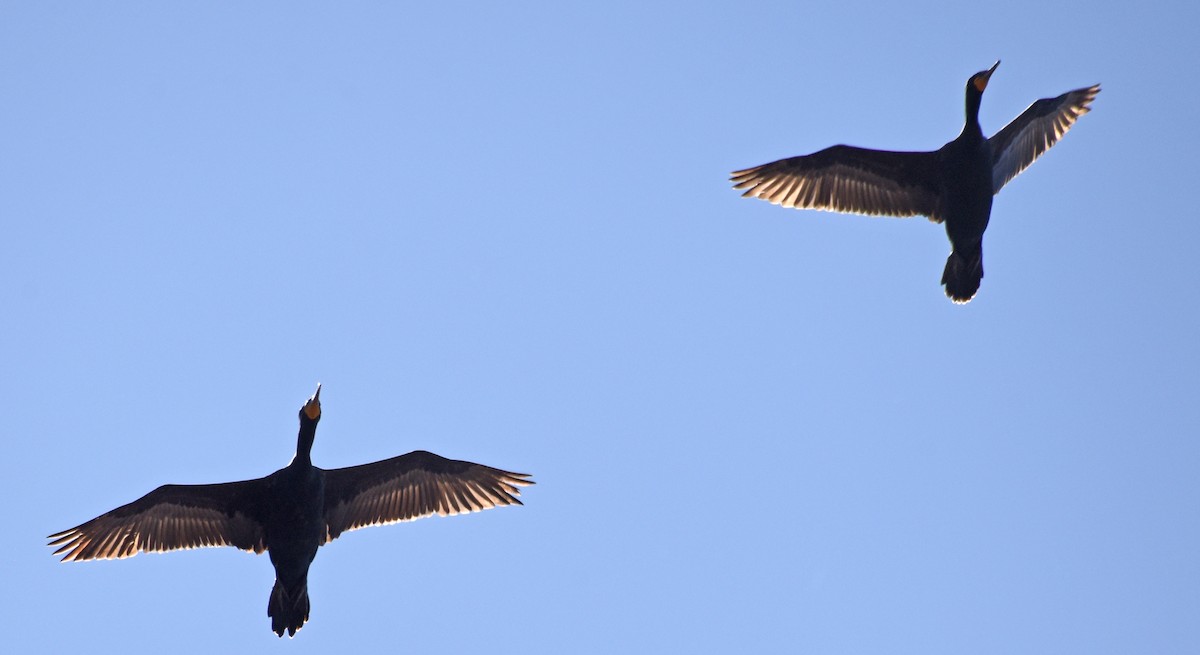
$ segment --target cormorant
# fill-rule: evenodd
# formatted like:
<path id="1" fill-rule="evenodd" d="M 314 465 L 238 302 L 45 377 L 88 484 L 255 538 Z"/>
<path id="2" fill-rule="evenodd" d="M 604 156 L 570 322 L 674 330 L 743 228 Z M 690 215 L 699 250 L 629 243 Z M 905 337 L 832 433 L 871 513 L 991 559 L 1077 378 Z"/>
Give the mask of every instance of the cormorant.
<path id="1" fill-rule="evenodd" d="M 757 197 L 785 207 L 901 217 L 924 215 L 934 222 L 944 223 L 952 248 L 941 280 L 947 294 L 955 303 L 966 303 L 976 294 L 983 276 L 982 238 L 989 220 L 993 195 L 1060 139 L 1081 115 L 1086 114 L 1100 89 L 1099 85 L 1073 90 L 1057 97 L 1038 100 L 991 138 L 984 138 L 978 119 L 981 97 L 999 63 L 971 76 L 966 85 L 966 121 L 960 136 L 933 152 L 892 152 L 837 145 L 809 155 L 789 158 L 732 173 L 733 188 L 745 190 L 742 197 Z"/>
<path id="2" fill-rule="evenodd" d="M 418 519 L 432 514 L 453 515 L 520 503 L 518 487 L 533 484 L 528 474 L 514 473 L 470 462 L 447 459 L 422 450 L 385 460 L 353 467 L 326 470 L 311 465 L 310 453 L 321 412 L 318 389 L 299 411 L 300 426 L 295 459 L 286 467 L 264 478 L 220 484 L 198 485 L 164 485 L 136 500 L 68 530 L 47 537 L 65 561 L 123 558 L 139 553 L 214 546 L 232 546 L 259 554 L 266 550 L 277 573 L 267 608 L 275 634 L 294 636 L 309 618 L 307 571 L 319 548 L 345 532 L 364 527 Z"/>

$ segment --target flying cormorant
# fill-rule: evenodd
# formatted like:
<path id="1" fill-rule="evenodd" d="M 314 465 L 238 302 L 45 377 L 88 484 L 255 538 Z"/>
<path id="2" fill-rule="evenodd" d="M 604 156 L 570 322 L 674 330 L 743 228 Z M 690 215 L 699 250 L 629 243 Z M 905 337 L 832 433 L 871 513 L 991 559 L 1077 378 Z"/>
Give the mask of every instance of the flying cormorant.
<path id="1" fill-rule="evenodd" d="M 1073 90 L 1057 97 L 1038 100 L 991 138 L 984 137 L 978 121 L 981 98 L 992 74 L 999 65 L 999 61 L 988 70 L 975 73 L 966 83 L 966 121 L 960 136 L 933 152 L 893 152 L 838 145 L 808 155 L 789 158 L 732 173 L 733 188 L 745 190 L 742 197 L 757 197 L 785 207 L 901 217 L 923 215 L 935 222 L 944 223 L 952 248 L 941 279 L 947 295 L 956 303 L 966 303 L 974 297 L 983 276 L 982 238 L 989 221 L 993 195 L 1060 139 L 1080 116 L 1087 113 L 1100 89 L 1099 85 Z"/>
<path id="2" fill-rule="evenodd" d="M 49 536 L 51 546 L 67 561 L 131 557 L 141 551 L 154 552 L 213 546 L 232 546 L 260 554 L 266 550 L 277 573 L 267 608 L 275 634 L 293 636 L 308 619 L 310 607 L 307 586 L 308 569 L 319 548 L 348 530 L 421 518 L 432 514 L 453 515 L 520 503 L 518 487 L 533 484 L 528 474 L 514 473 L 470 462 L 447 459 L 422 450 L 385 460 L 353 467 L 326 470 L 313 466 L 310 453 L 321 412 L 318 389 L 299 411 L 300 427 L 295 458 L 289 465 L 264 478 L 223 484 L 162 486 L 139 499 L 68 530 Z"/>

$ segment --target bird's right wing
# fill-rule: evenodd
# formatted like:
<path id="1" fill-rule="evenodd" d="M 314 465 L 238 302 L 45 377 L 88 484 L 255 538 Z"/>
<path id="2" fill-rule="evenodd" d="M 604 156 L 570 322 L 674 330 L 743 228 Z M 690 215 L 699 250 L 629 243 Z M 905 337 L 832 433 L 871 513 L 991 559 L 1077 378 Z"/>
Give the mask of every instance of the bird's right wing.
<path id="1" fill-rule="evenodd" d="M 50 547 L 57 547 L 55 555 L 63 554 L 62 561 L 122 558 L 133 556 L 140 552 L 156 552 L 212 546 L 231 546 L 260 553 L 265 549 L 263 527 L 256 508 L 266 489 L 265 478 L 247 481 L 205 485 L 164 485 L 133 502 L 113 510 L 73 528 L 50 536 Z"/>
<path id="2" fill-rule="evenodd" d="M 1001 188 L 1034 162 L 1033 161 L 1056 143 L 1082 115 L 1090 111 L 1090 105 L 1095 99 L 1100 90 L 1099 85 L 1069 91 L 1054 98 L 1041 99 L 1033 103 L 1021 114 L 989 139 L 993 153 L 993 193 L 998 193 Z"/>
<path id="3" fill-rule="evenodd" d="M 466 461 L 451 460 L 426 451 L 415 451 L 394 458 L 363 465 L 326 471 L 325 490 L 325 513 L 327 524 L 327 542 L 337 538 L 342 532 L 364 527 L 418 519 L 432 514 L 447 515 L 472 512 L 505 505 L 521 505 L 519 487 L 534 484 L 528 474 L 514 473 Z"/>
<path id="4" fill-rule="evenodd" d="M 743 197 L 756 197 L 785 207 L 901 217 L 924 215 L 936 222 L 941 221 L 936 153 L 930 152 L 901 152 L 874 150 L 844 145 L 837 145 L 809 155 L 788 158 L 732 173 L 731 179 L 736 189 L 744 189 Z"/>

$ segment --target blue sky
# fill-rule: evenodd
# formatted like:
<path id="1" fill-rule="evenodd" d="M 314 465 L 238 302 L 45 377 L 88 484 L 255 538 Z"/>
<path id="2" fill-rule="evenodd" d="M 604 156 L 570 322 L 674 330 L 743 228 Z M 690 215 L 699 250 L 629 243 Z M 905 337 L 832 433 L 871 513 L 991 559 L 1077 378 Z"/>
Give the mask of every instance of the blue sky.
<path id="1" fill-rule="evenodd" d="M 51 556 L 43 537 L 137 498 L 160 484 L 217 482 L 263 476 L 291 460 L 298 408 L 321 381 L 324 415 L 312 457 L 321 467 L 349 466 L 421 449 L 535 475 L 525 507 L 353 532 L 321 550 L 311 572 L 312 619 L 287 649 L 399 648 L 409 652 L 596 652 L 1179 653 L 1200 651 L 1198 334 L 1195 194 L 1195 8 L 1009 2 L 1001 12 L 940 3 L 605 4 L 586 9 L 554 3 L 461 4 L 9 3 L 0 8 L 0 202 L 5 422 L 3 492 L 10 503 L 0 607 L 9 652 L 59 652 L 135 642 L 180 653 L 278 647 L 264 611 L 273 575 L 268 559 L 221 548 L 66 566 Z M 934 149 L 959 133 L 966 77 L 1003 60 L 983 100 L 982 128 L 992 134 L 1035 99 L 1102 82 L 1093 112 L 995 199 L 981 294 L 968 306 L 951 305 L 937 285 L 949 246 L 942 229 L 922 219 L 887 219 L 793 211 L 739 198 L 726 182 L 729 171 L 842 143 L 889 149 Z"/>

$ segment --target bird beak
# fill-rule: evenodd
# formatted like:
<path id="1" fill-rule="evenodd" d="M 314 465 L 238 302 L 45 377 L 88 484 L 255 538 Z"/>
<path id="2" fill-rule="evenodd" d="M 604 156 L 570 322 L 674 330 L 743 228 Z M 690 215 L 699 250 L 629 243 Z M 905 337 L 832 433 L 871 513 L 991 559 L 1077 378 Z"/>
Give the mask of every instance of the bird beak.
<path id="1" fill-rule="evenodd" d="M 996 69 L 1000 64 L 999 59 L 991 68 L 978 74 L 973 78 L 976 89 L 981 93 L 986 89 L 989 79 Z"/>
<path id="2" fill-rule="evenodd" d="M 306 402 L 303 408 L 304 413 L 309 419 L 314 420 L 318 419 L 321 413 L 319 397 L 321 386 L 319 383 L 316 391 L 312 397 Z"/>

